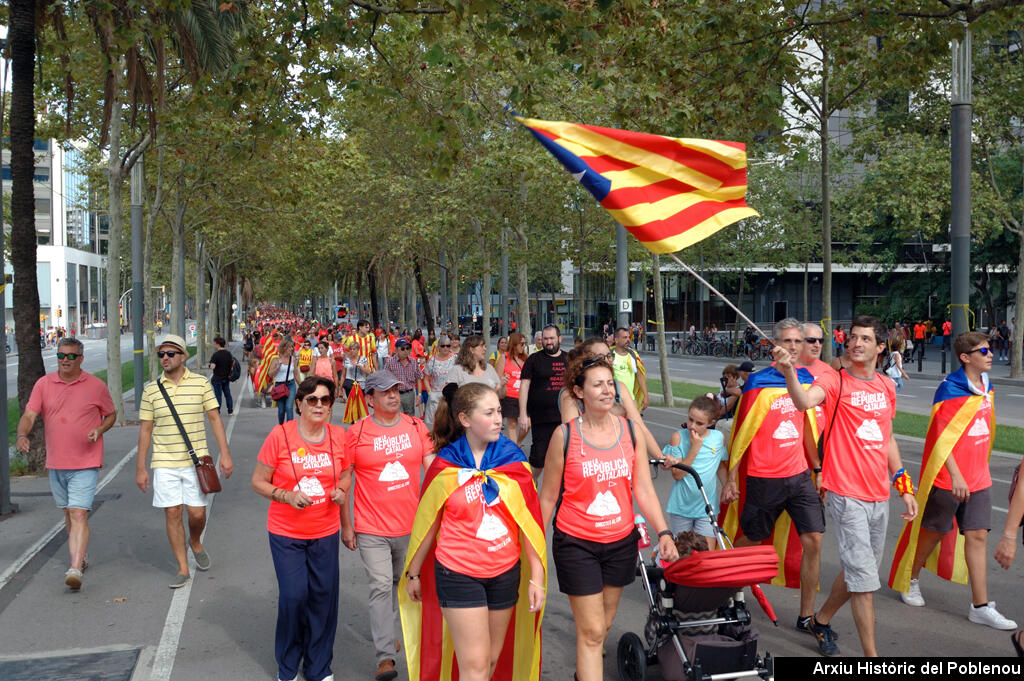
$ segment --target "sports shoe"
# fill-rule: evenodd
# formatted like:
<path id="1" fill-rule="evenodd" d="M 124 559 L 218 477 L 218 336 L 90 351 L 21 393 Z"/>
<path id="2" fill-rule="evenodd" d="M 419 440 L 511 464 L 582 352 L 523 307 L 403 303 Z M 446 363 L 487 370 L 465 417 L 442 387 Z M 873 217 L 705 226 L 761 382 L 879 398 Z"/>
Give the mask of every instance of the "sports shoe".
<path id="1" fill-rule="evenodd" d="M 205 549 L 195 553 L 194 551 L 194 556 L 197 568 L 202 571 L 210 570 L 211 564 L 211 559 Z"/>
<path id="2" fill-rule="evenodd" d="M 375 676 L 375 681 L 391 681 L 397 677 L 394 660 L 390 659 L 384 659 L 379 664 Z"/>
<path id="3" fill-rule="evenodd" d="M 835 642 L 836 636 L 829 624 L 823 625 L 812 619 L 811 626 L 818 644 L 819 650 L 822 655 L 828 657 L 836 657 L 840 656 L 840 651 L 838 646 Z"/>
<path id="4" fill-rule="evenodd" d="M 977 608 L 972 605 L 969 609 L 968 618 L 970 622 L 984 625 L 1001 630 L 1012 630 L 1017 628 L 1017 623 L 1006 618 L 996 610 L 995 601 L 989 601 L 987 605 Z"/>
<path id="5" fill-rule="evenodd" d="M 812 627 L 813 621 L 813 614 L 812 616 L 798 617 L 795 627 L 796 630 L 807 633 L 813 636 L 814 632 Z M 839 635 L 833 631 L 833 636 L 838 641 Z"/>
<path id="6" fill-rule="evenodd" d="M 76 591 L 80 589 L 82 584 L 82 570 L 74 568 L 69 568 L 66 572 L 64 582 L 72 591 Z"/>
<path id="7" fill-rule="evenodd" d="M 170 588 L 175 589 L 180 588 L 184 586 L 188 583 L 189 579 L 189 575 L 179 573 L 173 578 L 169 585 Z"/>
<path id="8" fill-rule="evenodd" d="M 925 605 L 925 601 L 922 595 L 918 579 L 911 579 L 909 589 L 907 593 L 900 593 L 900 597 L 903 602 L 908 605 L 917 607 L 921 607 Z"/>

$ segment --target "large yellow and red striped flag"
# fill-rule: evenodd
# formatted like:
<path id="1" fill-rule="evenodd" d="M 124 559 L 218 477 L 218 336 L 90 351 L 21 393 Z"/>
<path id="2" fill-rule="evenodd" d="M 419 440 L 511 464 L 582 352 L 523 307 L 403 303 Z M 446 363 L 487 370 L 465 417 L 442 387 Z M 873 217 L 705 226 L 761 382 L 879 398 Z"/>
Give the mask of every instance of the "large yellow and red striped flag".
<path id="1" fill-rule="evenodd" d="M 618 129 L 516 117 L 536 138 L 606 210 L 649 250 L 655 253 L 671 253 L 695 244 L 738 220 L 759 214 L 745 203 L 747 162 L 744 144 L 737 142 L 667 137 Z"/>

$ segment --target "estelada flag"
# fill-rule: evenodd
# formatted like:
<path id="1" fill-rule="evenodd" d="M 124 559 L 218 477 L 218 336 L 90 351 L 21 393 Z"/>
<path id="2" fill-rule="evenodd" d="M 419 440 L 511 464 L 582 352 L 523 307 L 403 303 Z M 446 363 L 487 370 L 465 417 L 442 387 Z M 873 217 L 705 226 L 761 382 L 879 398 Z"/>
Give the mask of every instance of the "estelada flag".
<path id="1" fill-rule="evenodd" d="M 684 249 L 741 219 L 759 214 L 745 203 L 747 162 L 744 144 L 730 141 L 678 138 L 572 123 L 546 121 L 515 116 L 605 209 L 649 250 L 655 253 L 670 253 Z"/>
<path id="2" fill-rule="evenodd" d="M 906 522 L 897 543 L 888 582 L 892 589 L 908 593 L 912 568 L 917 549 L 922 518 L 935 480 L 949 456 L 966 437 L 971 437 L 983 400 L 990 400 L 992 405 L 986 426 L 990 437 L 990 453 L 995 433 L 994 391 L 989 382 L 987 374 L 983 374 L 983 395 L 972 387 L 962 368 L 945 378 L 936 390 L 924 447 L 921 472 L 916 494 L 919 511 L 913 521 Z M 923 566 L 945 580 L 963 584 L 967 583 L 968 575 L 964 549 L 964 537 L 959 533 L 955 517 L 953 530 L 944 535 Z"/>
<path id="3" fill-rule="evenodd" d="M 358 382 L 354 382 L 352 387 L 347 397 L 346 408 L 343 417 L 343 423 L 350 424 L 357 422 L 368 415 L 368 411 L 364 392 Z"/>
<path id="4" fill-rule="evenodd" d="M 724 532 L 735 542 L 742 534 L 739 521 L 741 517 L 747 493 L 747 470 L 748 460 L 745 456 L 756 432 L 761 426 L 775 399 L 788 394 L 785 377 L 773 366 L 751 373 L 743 388 L 736 410 L 729 446 L 729 471 L 738 467 L 737 476 L 739 499 L 731 503 L 721 512 L 719 520 Z M 800 565 L 802 558 L 802 545 L 796 528 L 787 512 L 783 511 L 777 519 L 772 533 L 768 540 L 774 547 L 779 558 L 778 573 L 772 581 L 772 585 L 800 588 Z M 797 378 L 806 390 L 815 379 L 806 368 L 797 368 Z M 817 439 L 817 425 L 813 409 L 805 412 L 806 424 Z"/>
<path id="5" fill-rule="evenodd" d="M 478 469 L 464 437 L 441 450 L 426 473 L 407 552 L 405 569 L 398 589 L 402 626 L 410 681 L 450 681 L 459 679 L 454 648 L 438 604 L 434 574 L 435 559 L 433 544 L 419 572 L 422 600 L 418 602 L 411 601 L 406 588 L 409 565 L 449 496 L 473 477 L 483 477 L 484 500 L 488 503 L 504 503 L 525 539 L 534 548 L 546 570 L 546 545 L 538 496 L 525 455 L 512 441 L 502 435 L 498 441 L 489 445 Z M 541 625 L 544 608 L 537 612 L 529 612 L 528 587 L 531 579 L 547 588 L 547 575 L 532 576 L 524 545 L 521 555 L 519 596 L 493 676 L 492 681 L 538 681 L 540 677 Z"/>

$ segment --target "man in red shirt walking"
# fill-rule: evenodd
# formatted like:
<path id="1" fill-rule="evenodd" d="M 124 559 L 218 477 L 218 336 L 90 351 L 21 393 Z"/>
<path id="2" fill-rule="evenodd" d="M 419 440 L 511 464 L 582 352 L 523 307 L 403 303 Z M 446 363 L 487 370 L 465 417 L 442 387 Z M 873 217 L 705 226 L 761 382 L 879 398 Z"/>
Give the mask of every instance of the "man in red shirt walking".
<path id="1" fill-rule="evenodd" d="M 390 681 L 396 677 L 395 654 L 399 648 L 396 637 L 397 587 L 402 574 L 411 531 L 419 499 L 421 475 L 434 459 L 433 443 L 422 420 L 402 413 L 400 380 L 387 369 L 370 374 L 365 383 L 365 392 L 373 413 L 353 424 L 348 430 L 347 447 L 355 475 L 352 510 L 346 504 L 342 509 L 342 541 L 349 550 L 359 550 L 370 584 L 369 602 L 371 629 L 378 665 L 374 681 Z"/>
<path id="2" fill-rule="evenodd" d="M 865 656 L 877 656 L 873 594 L 881 585 L 878 571 L 882 557 L 887 526 L 890 477 L 906 505 L 903 520 L 911 520 L 917 515 L 917 506 L 909 476 L 903 468 L 897 443 L 892 436 L 892 422 L 895 415 L 895 385 L 891 379 L 875 371 L 877 359 L 886 347 L 887 330 L 875 317 L 859 316 L 852 321 L 849 336 L 848 355 L 851 361 L 850 368 L 821 374 L 808 389 L 799 381 L 789 350 L 777 346 L 773 352 L 777 368 L 786 378 L 787 390 L 796 408 L 805 411 L 823 403 L 826 417 L 832 425 L 824 437 L 822 487 L 826 492 L 826 506 L 837 541 L 842 570 L 836 578 L 826 602 L 812 617 L 811 627 L 823 656 L 838 656 L 840 651 L 829 623 L 837 611 L 849 600 Z"/>
<path id="3" fill-rule="evenodd" d="M 98 474 L 103 462 L 103 434 L 114 425 L 116 414 L 110 394 L 105 383 L 81 369 L 84 348 L 81 342 L 70 336 L 60 340 L 57 350 L 58 372 L 41 377 L 34 386 L 25 410 L 18 423 L 16 446 L 21 452 L 28 452 L 30 445 L 29 434 L 38 416 L 43 415 L 46 447 L 46 466 L 49 471 L 51 491 L 58 507 L 64 510 L 71 564 L 65 575 L 64 583 L 75 592 L 82 585 L 82 572 L 88 565 L 85 557 L 89 537 L 88 514 L 91 508 L 98 481 Z"/>

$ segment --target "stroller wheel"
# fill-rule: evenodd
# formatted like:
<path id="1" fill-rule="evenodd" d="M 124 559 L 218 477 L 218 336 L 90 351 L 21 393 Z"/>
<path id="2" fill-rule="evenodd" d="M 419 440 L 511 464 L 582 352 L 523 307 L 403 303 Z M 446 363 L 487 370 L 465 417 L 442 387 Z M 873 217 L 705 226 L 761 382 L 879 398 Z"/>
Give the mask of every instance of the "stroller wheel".
<path id="1" fill-rule="evenodd" d="M 620 681 L 646 681 L 647 655 L 642 641 L 636 633 L 628 632 L 620 637 L 617 649 L 617 663 Z"/>

